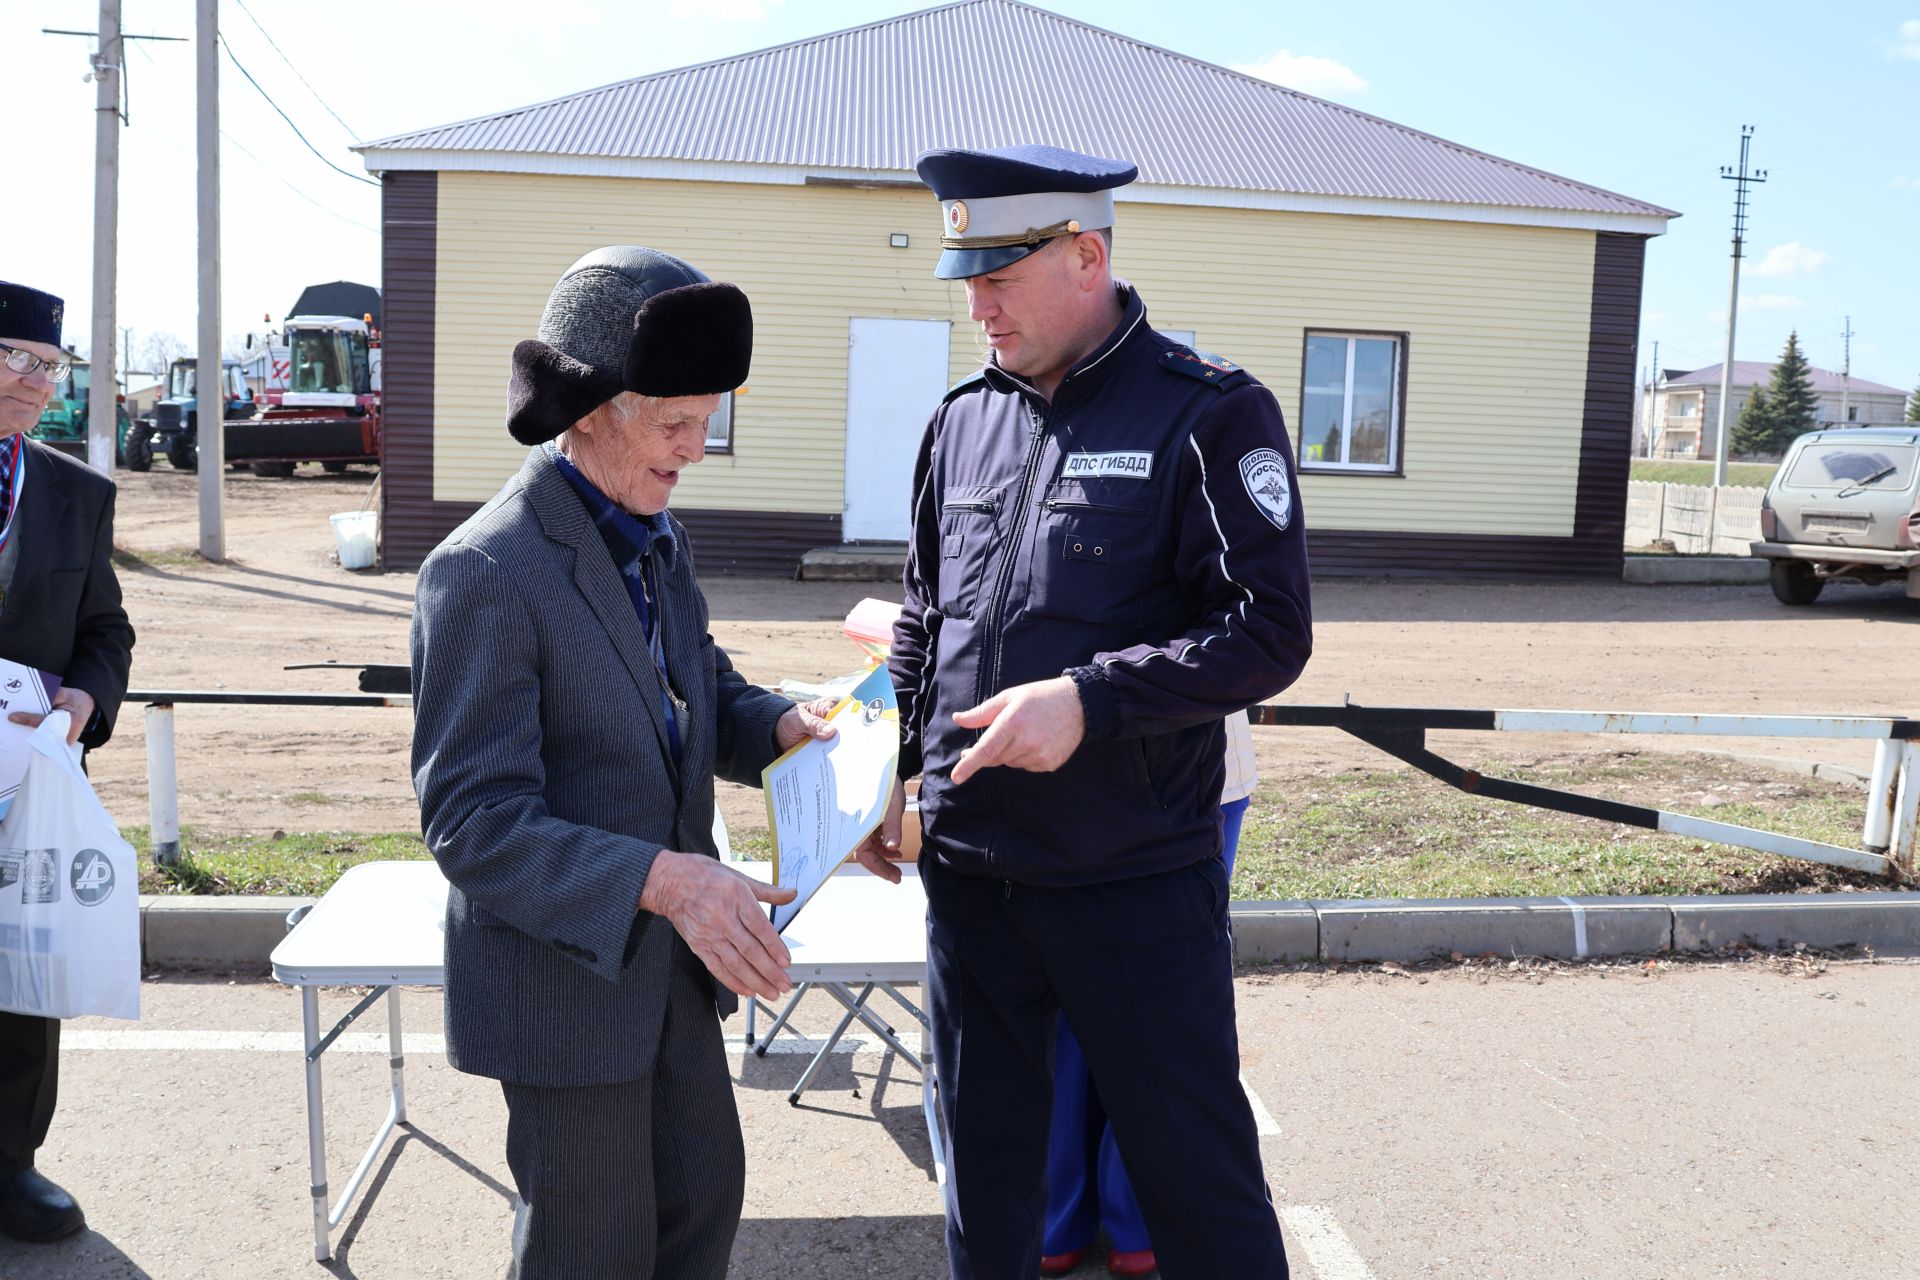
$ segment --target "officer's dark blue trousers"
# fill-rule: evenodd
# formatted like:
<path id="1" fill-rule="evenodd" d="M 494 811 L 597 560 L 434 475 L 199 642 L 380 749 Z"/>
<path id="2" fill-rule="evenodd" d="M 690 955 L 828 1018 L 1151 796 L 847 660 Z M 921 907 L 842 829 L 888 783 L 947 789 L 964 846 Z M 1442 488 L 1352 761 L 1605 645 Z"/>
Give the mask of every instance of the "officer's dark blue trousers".
<path id="1" fill-rule="evenodd" d="M 920 864 L 929 902 L 928 981 L 941 1111 L 949 1142 L 948 1247 L 954 1280 L 1025 1280 L 1037 1274 L 1046 1211 L 1046 1173 L 1055 1023 L 1063 1009 L 1071 1020 L 1133 1182 L 1164 1280 L 1203 1280 L 1228 1275 L 1284 1280 L 1288 1273 L 1277 1219 L 1266 1189 L 1254 1119 L 1239 1080 L 1225 868 L 1216 857 L 1161 875 L 1077 888 L 1039 888 L 959 874 L 930 853 Z"/>
<path id="2" fill-rule="evenodd" d="M 1048 1165 L 1049 1192 L 1042 1254 L 1061 1255 L 1088 1248 L 1104 1225 L 1114 1251 L 1137 1252 L 1151 1250 L 1152 1243 L 1106 1111 L 1093 1084 L 1083 1052 L 1067 1018 L 1058 1023 L 1054 1052 L 1053 1094 Z M 1230 883 L 1241 825 L 1251 801 L 1243 798 L 1222 805 L 1223 863 Z"/>

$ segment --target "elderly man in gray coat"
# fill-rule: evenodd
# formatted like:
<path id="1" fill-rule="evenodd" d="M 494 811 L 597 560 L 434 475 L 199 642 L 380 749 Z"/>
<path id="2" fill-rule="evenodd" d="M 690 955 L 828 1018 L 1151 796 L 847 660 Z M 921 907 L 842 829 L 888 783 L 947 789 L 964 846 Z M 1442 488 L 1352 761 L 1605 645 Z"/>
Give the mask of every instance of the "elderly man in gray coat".
<path id="1" fill-rule="evenodd" d="M 771 998 L 789 989 L 787 953 L 761 904 L 791 900 L 718 862 L 712 832 L 715 776 L 757 784 L 761 769 L 791 744 L 833 732 L 814 712 L 746 682 L 711 638 L 685 530 L 664 511 L 682 469 L 702 459 L 707 419 L 747 375 L 752 320 L 745 296 L 669 255 L 637 247 L 609 247 L 580 258 L 554 287 L 538 332 L 514 350 L 508 428 L 532 450 L 516 477 L 431 554 L 420 572 L 411 643 L 416 714 L 413 766 L 427 844 L 451 883 L 446 924 L 446 1028 L 452 1065 L 501 1081 L 508 1109 L 507 1157 L 518 1191 L 511 1274 L 524 1280 L 724 1277 L 743 1202 L 744 1152 L 718 1020 L 745 994 Z"/>

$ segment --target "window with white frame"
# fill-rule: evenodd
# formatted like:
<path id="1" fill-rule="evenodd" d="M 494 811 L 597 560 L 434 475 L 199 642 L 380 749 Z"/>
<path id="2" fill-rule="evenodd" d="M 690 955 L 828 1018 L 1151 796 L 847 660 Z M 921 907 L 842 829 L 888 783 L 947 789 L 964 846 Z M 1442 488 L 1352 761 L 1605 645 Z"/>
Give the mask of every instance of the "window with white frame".
<path id="1" fill-rule="evenodd" d="M 1403 405 L 1401 368 L 1404 340 L 1398 335 L 1309 331 L 1306 337 L 1299 464 L 1305 469 L 1387 473 L 1398 472 Z"/>
<path id="2" fill-rule="evenodd" d="M 708 451 L 731 453 L 733 448 L 733 413 L 735 393 L 728 393 L 722 399 L 719 409 L 709 417 L 707 424 L 705 447 Z"/>

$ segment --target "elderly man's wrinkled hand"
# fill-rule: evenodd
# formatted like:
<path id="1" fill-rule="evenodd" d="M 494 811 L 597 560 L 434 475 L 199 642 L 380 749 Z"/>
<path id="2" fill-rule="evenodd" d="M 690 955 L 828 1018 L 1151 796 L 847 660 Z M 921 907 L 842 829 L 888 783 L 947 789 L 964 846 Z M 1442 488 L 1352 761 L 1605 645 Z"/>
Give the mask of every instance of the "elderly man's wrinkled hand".
<path id="1" fill-rule="evenodd" d="M 656 855 L 641 894 L 638 908 L 665 917 L 718 981 L 736 994 L 773 1000 L 793 987 L 785 971 L 792 959 L 761 904 L 783 905 L 795 899 L 795 890 L 765 885 L 707 856 L 662 850 Z"/>
<path id="2" fill-rule="evenodd" d="M 775 726 L 775 740 L 778 751 L 784 752 L 809 739 L 828 739 L 837 735 L 837 731 L 827 720 L 838 700 L 827 696 L 793 708 L 782 715 Z"/>

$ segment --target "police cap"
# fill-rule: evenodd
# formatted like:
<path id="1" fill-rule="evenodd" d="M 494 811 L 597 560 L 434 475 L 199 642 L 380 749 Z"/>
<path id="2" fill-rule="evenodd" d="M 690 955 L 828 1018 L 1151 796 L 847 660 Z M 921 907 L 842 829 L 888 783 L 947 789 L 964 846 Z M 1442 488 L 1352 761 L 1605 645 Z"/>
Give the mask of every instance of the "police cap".
<path id="1" fill-rule="evenodd" d="M 1112 190 L 1137 178 L 1135 165 L 1047 146 L 1023 145 L 991 150 L 937 149 L 920 155 L 915 169 L 941 202 L 943 216 L 942 255 L 935 272 L 937 279 L 962 279 L 995 271 L 1028 256 L 1056 236 L 1110 228 L 1115 223 Z"/>

